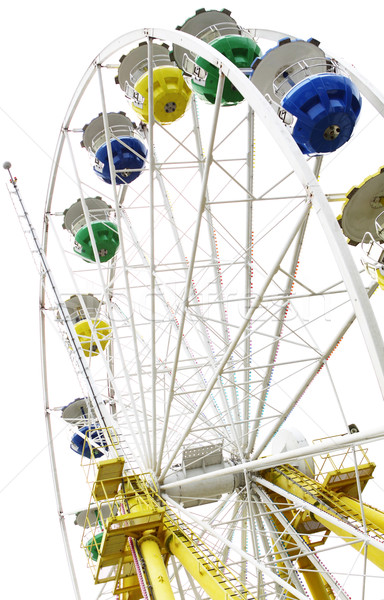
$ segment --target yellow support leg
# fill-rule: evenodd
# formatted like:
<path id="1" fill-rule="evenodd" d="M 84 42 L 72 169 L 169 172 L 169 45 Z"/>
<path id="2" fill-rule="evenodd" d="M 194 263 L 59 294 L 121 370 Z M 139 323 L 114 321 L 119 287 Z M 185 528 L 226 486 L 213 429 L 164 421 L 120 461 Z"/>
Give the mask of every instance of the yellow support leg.
<path id="1" fill-rule="evenodd" d="M 140 548 L 144 561 L 146 565 L 155 600 L 175 600 L 161 552 L 158 539 L 150 532 L 144 532 L 144 535 L 137 541 Z"/>
<path id="2" fill-rule="evenodd" d="M 363 504 L 365 518 L 376 526 L 379 531 L 384 535 L 384 513 L 377 509 Z M 352 509 L 358 514 L 361 515 L 361 508 L 359 502 L 347 496 L 343 496 L 340 500 Z"/>
<path id="3" fill-rule="evenodd" d="M 220 575 L 219 569 L 212 575 L 204 565 L 202 561 L 198 559 L 178 536 L 171 533 L 166 539 L 166 545 L 172 554 L 177 557 L 186 570 L 204 590 L 211 600 L 228 600 L 229 596 L 229 592 L 225 587 L 224 579 Z M 244 597 L 240 593 L 236 594 L 231 590 L 231 596 L 232 600 L 242 600 Z"/>
<path id="4" fill-rule="evenodd" d="M 314 600 L 335 600 L 335 597 L 331 589 L 321 575 L 315 568 L 307 556 L 300 556 L 297 560 L 298 569 L 303 576 Z M 297 547 L 291 535 L 285 534 L 282 539 L 286 546 L 287 552 L 290 556 L 290 560 L 295 560 L 295 552 L 292 551 Z M 280 522 L 271 514 L 274 525 L 276 529 L 281 535 L 284 534 L 284 529 Z M 285 516 L 289 521 L 293 521 L 293 511 L 285 511 Z M 276 549 L 274 555 L 281 565 L 281 556 Z M 282 571 L 278 574 L 289 582 L 289 578 Z M 288 591 L 286 598 L 289 600 L 295 597 Z M 307 537 L 303 535 L 303 540 L 308 543 Z"/>
<path id="5" fill-rule="evenodd" d="M 363 548 L 365 543 L 364 541 L 358 541 L 354 543 L 350 543 L 357 539 L 353 535 L 342 528 L 338 526 L 333 523 L 328 521 L 324 518 L 316 514 L 314 517 L 316 520 L 323 524 L 331 531 L 341 538 L 346 542 L 351 544 L 349 545 L 359 552 L 364 552 Z M 373 546 L 367 546 L 367 558 L 378 567 L 384 571 L 384 551 L 380 550 Z"/>
<path id="6" fill-rule="evenodd" d="M 331 589 L 326 584 L 322 576 L 314 567 L 309 558 L 304 556 L 299 558 L 297 562 L 300 572 L 304 577 L 310 592 L 314 600 L 334 600 L 335 597 Z"/>
<path id="7" fill-rule="evenodd" d="M 319 516 L 318 514 L 313 514 L 313 518 L 324 525 L 328 529 L 340 537 L 353 548 L 359 552 L 363 551 L 364 541 L 354 541 L 357 537 L 343 529 L 341 520 L 339 526 L 327 520 L 326 517 Z M 304 487 L 295 482 L 288 479 L 284 476 L 274 474 L 273 483 L 291 493 L 311 504 L 316 504 L 316 499 L 314 495 L 307 492 Z M 384 570 L 384 550 L 381 550 L 372 545 L 367 547 L 367 558 L 382 570 Z M 333 512 L 323 506 L 322 509 L 325 513 L 329 512 L 333 516 Z M 340 498 L 340 512 L 342 515 L 343 506 Z M 347 499 L 350 502 L 354 502 L 344 496 L 343 500 Z M 305 477 L 303 474 L 303 481 L 305 484 Z M 360 508 L 356 511 L 360 515 Z M 357 502 L 354 506 L 356 509 Z M 369 517 L 366 512 L 367 519 Z"/>

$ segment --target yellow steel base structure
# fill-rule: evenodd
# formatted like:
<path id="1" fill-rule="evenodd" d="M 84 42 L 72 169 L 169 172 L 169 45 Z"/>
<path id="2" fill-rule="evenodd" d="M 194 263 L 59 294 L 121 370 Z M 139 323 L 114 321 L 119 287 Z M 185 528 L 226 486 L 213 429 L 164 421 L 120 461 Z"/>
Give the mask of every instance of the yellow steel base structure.
<path id="1" fill-rule="evenodd" d="M 113 593 L 123 600 L 175 600 L 169 579 L 166 567 L 171 554 L 175 555 L 186 570 L 199 584 L 213 600 L 250 600 L 255 597 L 240 583 L 226 565 L 219 560 L 171 510 L 148 484 L 148 477 L 132 475 L 128 476 L 124 474 L 124 460 L 119 458 L 96 462 L 96 478 L 93 484 L 89 512 L 94 514 L 96 502 L 99 518 L 96 524 L 90 527 L 91 519 L 88 520 L 83 538 L 83 545 L 87 553 L 96 584 L 114 582 Z M 97 549 L 98 556 L 97 561 L 93 561 L 89 550 L 90 546 Z M 103 537 L 100 543 L 100 531 Z"/>
<path id="2" fill-rule="evenodd" d="M 122 600 L 175 600 L 167 570 L 168 560 L 172 554 L 212 600 L 257 600 L 227 567 L 165 503 L 157 494 L 148 475 L 126 475 L 122 457 L 93 462 L 95 474 L 92 486 L 92 493 L 83 542 L 96 583 L 114 582 L 113 593 Z M 364 551 L 364 540 L 353 536 L 353 530 L 346 528 L 347 522 L 384 543 L 384 513 L 367 505 L 361 505 L 358 499 L 358 487 L 363 488 L 372 475 L 375 466 L 368 462 L 358 467 L 358 482 L 355 467 L 331 471 L 321 483 L 287 464 L 264 472 L 264 483 L 272 483 L 272 503 L 269 515 L 280 540 L 272 547 L 280 578 L 291 584 L 292 562 L 296 562 L 297 569 L 302 575 L 313 600 L 335 600 L 335 596 L 329 583 L 306 554 L 301 551 L 296 541 L 298 535 L 311 553 L 316 553 L 316 547 L 324 543 L 331 531 L 341 537 L 358 551 Z M 384 571 L 384 551 L 376 545 L 367 546 L 367 558 Z M 305 501 L 308 505 L 308 510 L 296 509 L 292 496 Z M 273 509 L 273 505 L 285 506 L 281 519 Z M 284 597 L 290 600 L 297 598 L 291 585 L 290 590 Z M 313 542 L 312 532 L 323 533 L 322 540 L 317 536 Z M 292 495 L 290 501 L 285 498 L 284 491 Z M 289 527 L 284 526 L 284 518 L 289 523 Z M 98 517 L 95 520 L 95 503 Z"/>
<path id="3" fill-rule="evenodd" d="M 295 517 L 293 512 L 288 509 L 284 511 L 288 519 L 294 523 L 295 529 L 301 533 L 303 540 L 308 542 L 308 538 L 302 535 L 308 525 L 317 522 L 325 533 L 323 540 L 317 543 L 318 545 L 324 542 L 329 532 L 333 532 L 359 552 L 364 551 L 364 541 L 358 539 L 348 530 L 343 527 L 343 523 L 347 522 L 363 531 L 365 526 L 367 534 L 383 542 L 384 538 L 384 513 L 365 504 L 361 506 L 359 501 L 346 493 L 357 495 L 356 477 L 354 468 L 331 472 L 322 484 L 287 464 L 278 468 L 270 470 L 264 474 L 266 479 L 283 490 L 323 510 L 324 516 L 308 511 L 302 511 Z M 304 577 L 314 600 L 332 600 L 334 596 L 331 590 L 324 580 L 314 569 L 307 557 L 302 557 L 297 560 L 298 568 Z M 384 551 L 370 544 L 367 548 L 367 558 L 384 571 Z M 368 463 L 359 467 L 359 473 L 362 488 L 372 475 L 374 465 Z M 287 503 L 283 495 L 275 494 L 274 501 L 280 504 Z M 290 540 L 289 535 L 285 535 L 285 541 L 287 548 L 296 548 L 294 542 Z M 276 528 L 281 531 L 282 527 L 272 515 Z M 339 520 L 340 524 L 334 522 L 335 515 Z M 334 518 L 331 520 L 327 518 L 327 513 Z"/>

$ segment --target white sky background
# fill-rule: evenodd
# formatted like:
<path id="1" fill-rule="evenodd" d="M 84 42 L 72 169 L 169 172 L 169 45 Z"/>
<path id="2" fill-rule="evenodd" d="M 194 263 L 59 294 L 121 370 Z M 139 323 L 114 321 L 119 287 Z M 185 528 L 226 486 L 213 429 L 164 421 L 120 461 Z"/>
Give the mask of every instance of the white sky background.
<path id="1" fill-rule="evenodd" d="M 6 175 L 4 170 L 0 194 L 3 219 L 2 238 L 3 275 L 1 300 L 2 358 L 1 399 L 2 463 L 0 487 L 7 486 L 0 496 L 0 504 L 3 523 L 0 556 L 2 579 L 0 586 L 2 598 L 70 599 L 72 595 L 57 519 L 49 466 L 42 410 L 38 328 L 38 276 L 16 219 L 5 187 Z M 181 24 L 204 4 L 200 2 L 177 3 L 109 1 L 69 0 L 59 4 L 40 0 L 33 2 L 14 0 L 3 7 L 0 21 L 1 73 L 0 116 L 0 163 L 10 159 L 24 199 L 39 234 L 51 160 L 64 114 L 77 84 L 95 55 L 112 40 L 131 30 L 151 26 L 172 29 Z M 221 4 L 214 1 L 206 9 L 229 8 L 239 25 L 283 31 L 304 39 L 315 37 L 322 43 L 322 47 L 354 64 L 376 87 L 384 91 L 382 28 L 384 10 L 382 2 L 370 1 L 354 5 L 344 0 L 313 2 L 292 0 L 287 1 Z M 384 142 L 383 152 L 367 174 L 375 172 L 384 162 Z M 5 115 L 3 110 L 18 124 L 20 129 Z"/>

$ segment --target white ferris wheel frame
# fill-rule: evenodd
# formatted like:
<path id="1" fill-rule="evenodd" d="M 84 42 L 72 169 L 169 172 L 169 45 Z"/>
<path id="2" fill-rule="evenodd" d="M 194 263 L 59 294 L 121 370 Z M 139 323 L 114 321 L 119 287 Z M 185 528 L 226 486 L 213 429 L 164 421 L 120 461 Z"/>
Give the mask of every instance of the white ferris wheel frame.
<path id="1" fill-rule="evenodd" d="M 282 149 L 311 201 L 338 266 L 347 290 L 373 365 L 380 389 L 384 397 L 384 343 L 368 296 L 341 232 L 330 209 L 328 201 L 316 177 L 291 135 L 265 98 L 244 74 L 229 61 L 209 45 L 197 38 L 179 31 L 154 28 L 137 30 L 122 36 L 107 46 L 92 62 L 81 81 L 74 95 L 64 118 L 51 173 L 45 209 L 45 214 L 50 211 L 57 175 L 66 134 L 78 105 L 91 80 L 99 71 L 99 67 L 113 54 L 127 45 L 146 39 L 148 43 L 149 81 L 152 77 L 151 54 L 151 44 L 153 40 L 167 41 L 184 47 L 207 60 L 219 69 L 222 77 L 227 77 L 247 101 L 252 109 L 267 127 L 270 134 Z M 256 471 L 286 462 L 290 459 L 307 458 L 320 453 L 345 448 L 361 442 L 384 439 L 384 433 L 380 427 L 337 439 L 288 452 L 267 459 L 259 458 L 260 452 L 255 451 L 251 461 L 222 470 L 220 474 L 251 470 Z M 81 599 L 64 519 L 52 437 L 49 406 L 45 352 L 45 315 L 41 310 L 41 339 L 46 422 L 58 512 L 76 598 Z M 361 92 L 380 114 L 384 114 L 384 97 L 365 80 L 354 68 L 343 64 L 350 76 L 357 84 Z M 150 109 L 149 132 L 149 181 L 153 181 L 155 168 L 151 144 L 154 120 Z M 262 30 L 252 30 L 254 36 L 277 41 L 283 37 L 289 37 L 282 33 Z M 48 237 L 48 223 L 44 223 L 42 248 L 47 251 Z M 39 302 L 44 306 L 45 284 L 45 274 L 43 274 Z M 153 103 L 153 95 L 149 84 L 149 104 Z M 196 481 L 216 475 L 200 475 Z M 161 487 L 166 494 L 168 485 Z"/>

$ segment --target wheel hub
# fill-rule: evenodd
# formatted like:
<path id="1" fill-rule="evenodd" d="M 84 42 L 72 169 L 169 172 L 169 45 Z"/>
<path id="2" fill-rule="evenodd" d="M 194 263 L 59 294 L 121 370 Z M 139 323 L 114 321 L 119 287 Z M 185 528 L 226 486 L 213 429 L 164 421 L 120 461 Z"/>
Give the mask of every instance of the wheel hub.
<path id="1" fill-rule="evenodd" d="M 339 126 L 337 125 L 330 125 L 324 132 L 323 136 L 325 140 L 330 141 L 336 139 L 340 134 L 341 130 Z"/>
<path id="2" fill-rule="evenodd" d="M 171 113 L 175 112 L 176 108 L 176 103 L 172 101 L 167 103 L 166 102 L 164 109 L 166 113 Z"/>

